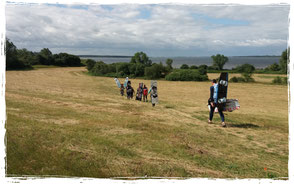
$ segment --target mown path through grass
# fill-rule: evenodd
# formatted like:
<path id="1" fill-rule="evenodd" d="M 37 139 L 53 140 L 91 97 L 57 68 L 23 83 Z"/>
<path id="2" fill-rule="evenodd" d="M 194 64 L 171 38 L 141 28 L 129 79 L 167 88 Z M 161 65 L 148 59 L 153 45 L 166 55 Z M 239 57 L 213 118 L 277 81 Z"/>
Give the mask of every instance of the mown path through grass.
<path id="1" fill-rule="evenodd" d="M 87 76 L 84 68 L 46 68 L 30 71 L 10 71 L 6 72 L 7 142 L 7 174 L 26 175 L 56 175 L 94 177 L 139 177 L 143 176 L 176 177 L 247 178 L 288 177 L 288 109 L 287 86 L 259 84 L 229 84 L 228 98 L 238 98 L 241 105 L 240 110 L 224 114 L 229 128 L 221 128 L 219 115 L 215 113 L 214 124 L 207 124 L 208 114 L 207 101 L 209 94 L 210 82 L 180 82 L 158 81 L 159 97 L 160 104 L 154 108 L 148 103 L 129 100 L 119 95 L 119 91 L 112 78 Z M 133 85 L 136 89 L 139 82 L 144 82 L 150 88 L 150 80 L 131 79 Z"/>

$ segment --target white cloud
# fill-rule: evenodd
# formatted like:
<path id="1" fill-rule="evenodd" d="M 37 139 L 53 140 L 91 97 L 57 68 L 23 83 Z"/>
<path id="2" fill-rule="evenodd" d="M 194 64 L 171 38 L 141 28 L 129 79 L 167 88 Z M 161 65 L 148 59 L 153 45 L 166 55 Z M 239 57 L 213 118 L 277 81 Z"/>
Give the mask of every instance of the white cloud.
<path id="1" fill-rule="evenodd" d="M 38 51 L 43 48 L 48 48 L 54 52 L 67 52 L 77 54 L 123 54 L 130 55 L 137 51 L 150 51 L 149 55 L 163 53 L 173 55 L 196 55 L 215 54 L 214 51 L 221 51 L 221 48 L 226 48 L 227 55 L 239 55 L 235 51 L 230 53 L 229 49 L 236 50 L 235 46 L 244 49 L 251 47 L 275 47 L 279 49 L 278 54 L 287 47 L 288 21 L 289 6 L 214 6 L 192 5 L 140 5 L 132 4 L 124 5 L 102 6 L 95 5 L 87 6 L 78 6 L 74 5 L 60 6 L 47 5 L 43 4 L 23 5 L 7 4 L 6 10 L 7 30 L 7 35 L 15 44 L 18 48 L 26 48 L 31 50 Z M 272 54 L 270 53 L 260 53 L 263 54 Z"/>

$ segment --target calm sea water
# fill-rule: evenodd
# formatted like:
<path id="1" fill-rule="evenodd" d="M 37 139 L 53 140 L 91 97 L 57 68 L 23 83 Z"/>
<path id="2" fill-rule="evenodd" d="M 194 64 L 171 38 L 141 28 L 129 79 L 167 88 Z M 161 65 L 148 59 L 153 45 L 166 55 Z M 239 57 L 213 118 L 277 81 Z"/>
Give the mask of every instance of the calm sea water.
<path id="1" fill-rule="evenodd" d="M 246 63 L 251 64 L 255 66 L 255 68 L 264 68 L 274 63 L 279 63 L 280 56 L 232 56 L 231 57 L 227 57 L 229 58 L 229 62 L 228 62 L 224 65 L 224 69 L 231 69 L 239 65 L 246 64 Z M 186 64 L 190 66 L 194 65 L 198 66 L 204 64 L 209 66 L 212 65 L 213 61 L 210 57 L 170 57 L 168 58 L 173 59 L 173 65 L 171 65 L 175 68 L 179 68 L 182 64 Z M 108 64 L 112 63 L 123 62 L 129 62 L 131 58 L 129 57 L 100 57 L 96 56 L 98 57 L 79 57 L 82 59 L 92 59 L 96 61 L 102 61 Z M 169 59 L 166 57 L 150 57 L 153 63 L 158 63 L 163 62 L 161 63 L 165 64 L 166 59 Z"/>

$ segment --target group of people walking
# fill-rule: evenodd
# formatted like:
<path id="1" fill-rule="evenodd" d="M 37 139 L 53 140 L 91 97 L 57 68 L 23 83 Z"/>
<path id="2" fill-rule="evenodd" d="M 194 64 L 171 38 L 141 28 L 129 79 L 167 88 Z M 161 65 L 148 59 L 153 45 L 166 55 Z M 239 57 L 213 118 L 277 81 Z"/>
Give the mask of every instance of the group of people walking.
<path id="1" fill-rule="evenodd" d="M 135 100 L 146 102 L 148 102 L 148 94 L 150 94 L 151 101 L 153 108 L 158 102 L 157 85 L 157 81 L 151 81 L 151 88 L 149 91 L 146 85 L 142 83 L 139 83 L 139 87 L 137 89 Z M 223 109 L 224 111 L 223 106 L 214 99 L 214 93 L 215 85 L 218 85 L 216 79 L 212 79 L 212 85 L 210 88 L 210 97 L 208 101 L 208 103 L 210 110 L 209 116 L 208 123 L 212 123 L 213 115 L 217 107 L 217 109 L 219 114 L 221 118 L 223 128 L 224 127 L 226 127 L 225 118 L 224 119 Z M 127 99 L 133 99 L 133 94 L 134 96 L 135 91 L 131 85 L 131 81 L 128 80 L 127 83 L 126 87 L 124 87 L 124 84 L 120 84 L 121 85 L 120 89 L 120 93 L 123 97 L 124 95 L 124 91 L 126 88 L 126 93 Z M 118 85 L 119 86 L 119 82 Z"/>
<path id="2" fill-rule="evenodd" d="M 158 102 L 158 97 L 157 90 L 157 86 L 153 85 L 149 91 L 146 85 L 142 83 L 139 83 L 139 87 L 137 89 L 135 100 L 146 102 L 148 102 L 148 94 L 150 94 L 151 101 L 153 108 Z M 133 99 L 133 98 L 135 91 L 131 85 L 131 81 L 128 81 L 127 84 L 126 88 L 125 88 L 123 84 L 121 84 L 120 92 L 123 97 L 124 95 L 124 89 L 126 89 L 126 95 L 128 100 L 129 99 Z"/>

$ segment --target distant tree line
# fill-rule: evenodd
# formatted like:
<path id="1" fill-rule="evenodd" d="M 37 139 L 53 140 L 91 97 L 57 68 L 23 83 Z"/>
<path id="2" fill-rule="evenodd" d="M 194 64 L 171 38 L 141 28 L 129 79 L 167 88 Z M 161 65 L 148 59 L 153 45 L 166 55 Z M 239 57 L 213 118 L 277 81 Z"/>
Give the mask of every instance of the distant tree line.
<path id="1" fill-rule="evenodd" d="M 107 64 L 102 61 L 95 62 L 94 60 L 90 59 L 86 60 L 86 66 L 88 70 L 91 75 L 99 76 L 118 77 L 128 77 L 132 78 L 139 77 L 143 77 L 147 79 L 155 79 L 164 78 L 168 80 L 197 81 L 208 80 L 207 72 L 203 69 L 197 70 L 198 69 L 192 70 L 185 70 L 173 69 L 172 65 L 173 61 L 172 59 L 167 59 L 164 66 L 161 61 L 159 64 L 152 62 L 147 55 L 143 52 L 137 52 L 131 58 L 130 62 L 126 62 Z"/>
<path id="2" fill-rule="evenodd" d="M 180 68 L 181 69 L 196 69 L 213 70 L 219 70 L 217 71 L 223 70 L 224 65 L 229 61 L 228 57 L 225 56 L 220 54 L 216 54 L 218 55 L 214 55 L 210 57 L 214 60 L 213 61 L 212 66 L 204 65 L 197 66 L 195 65 L 189 66 L 186 64 L 182 64 Z"/>
<path id="3" fill-rule="evenodd" d="M 255 80 L 251 77 L 253 73 L 267 73 L 286 74 L 287 72 L 287 66 L 289 62 L 289 55 L 290 49 L 288 48 L 282 52 L 279 62 L 279 64 L 275 63 L 263 69 L 260 69 L 256 70 L 254 66 L 250 64 L 246 64 L 240 65 L 230 70 L 225 70 L 231 73 L 241 73 L 242 77 L 234 77 L 229 80 L 232 82 L 252 82 Z M 210 73 L 218 72 L 222 71 L 225 64 L 230 60 L 226 56 L 219 54 L 211 56 L 213 62 L 211 66 L 203 65 L 197 66 L 195 65 L 189 66 L 186 64 L 182 64 L 179 69 L 196 69 L 206 71 Z M 273 82 L 273 83 L 277 84 L 279 83 L 283 84 L 287 84 L 287 78 L 281 78 L 277 77 Z"/>
<path id="4" fill-rule="evenodd" d="M 65 53 L 53 54 L 52 53 L 48 48 L 44 48 L 39 52 L 33 52 L 26 49 L 25 48 L 21 49 L 17 49 L 17 48 L 13 43 L 8 40 L 10 39 L 6 39 L 5 51 L 6 57 L 6 70 L 24 69 L 28 68 L 32 68 L 33 65 L 46 65 L 67 66 L 83 66 L 79 57 L 77 56 Z"/>
<path id="5" fill-rule="evenodd" d="M 230 79 L 230 81 L 235 82 L 252 82 L 255 80 L 251 77 L 254 72 L 257 73 L 270 73 L 283 74 L 287 74 L 288 67 L 287 66 L 289 62 L 289 53 L 290 49 L 287 49 L 282 52 L 279 62 L 279 64 L 275 63 L 271 65 L 270 65 L 264 69 L 261 69 L 257 71 L 253 65 L 249 64 L 244 64 L 242 65 L 232 69 L 232 71 L 237 73 L 241 73 L 242 77 L 234 77 Z M 276 77 L 272 82 L 272 83 L 277 84 L 287 84 L 287 77 L 282 77 L 284 78 L 278 77 Z"/>
<path id="6" fill-rule="evenodd" d="M 177 81 L 203 81 L 208 80 L 207 72 L 218 72 L 223 71 L 224 65 L 230 60 L 225 55 L 218 54 L 211 56 L 213 62 L 211 66 L 206 65 L 202 65 L 198 66 L 194 65 L 190 66 L 186 64 L 182 64 L 179 69 L 173 69 L 172 65 L 173 61 L 172 59 L 167 59 L 164 66 L 161 61 L 159 64 L 152 62 L 147 55 L 143 52 L 138 52 L 134 54 L 129 63 L 126 62 L 107 64 L 102 61 L 95 62 L 94 60 L 89 59 L 85 62 L 88 70 L 90 74 L 98 76 L 121 77 L 125 77 L 127 76 L 131 78 L 139 77 L 143 77 L 147 79 L 152 79 L 165 78 L 166 80 Z M 252 73 L 274 73 L 272 72 L 280 73 L 287 73 L 287 63 L 289 62 L 288 55 L 289 49 L 283 52 L 280 59 L 279 64 L 275 63 L 262 70 L 256 70 L 254 66 L 250 64 L 244 64 L 230 70 L 225 70 L 234 73 L 241 73 L 242 77 L 234 77 L 229 80 L 235 82 L 253 82 Z"/>
<path id="7" fill-rule="evenodd" d="M 289 48 L 285 50 L 284 50 L 281 55 L 279 62 L 279 64 L 277 63 L 275 63 L 271 65 L 264 69 L 265 72 L 270 71 L 275 71 L 281 73 L 286 74 L 288 70 L 287 66 L 289 63 L 290 48 Z"/>

